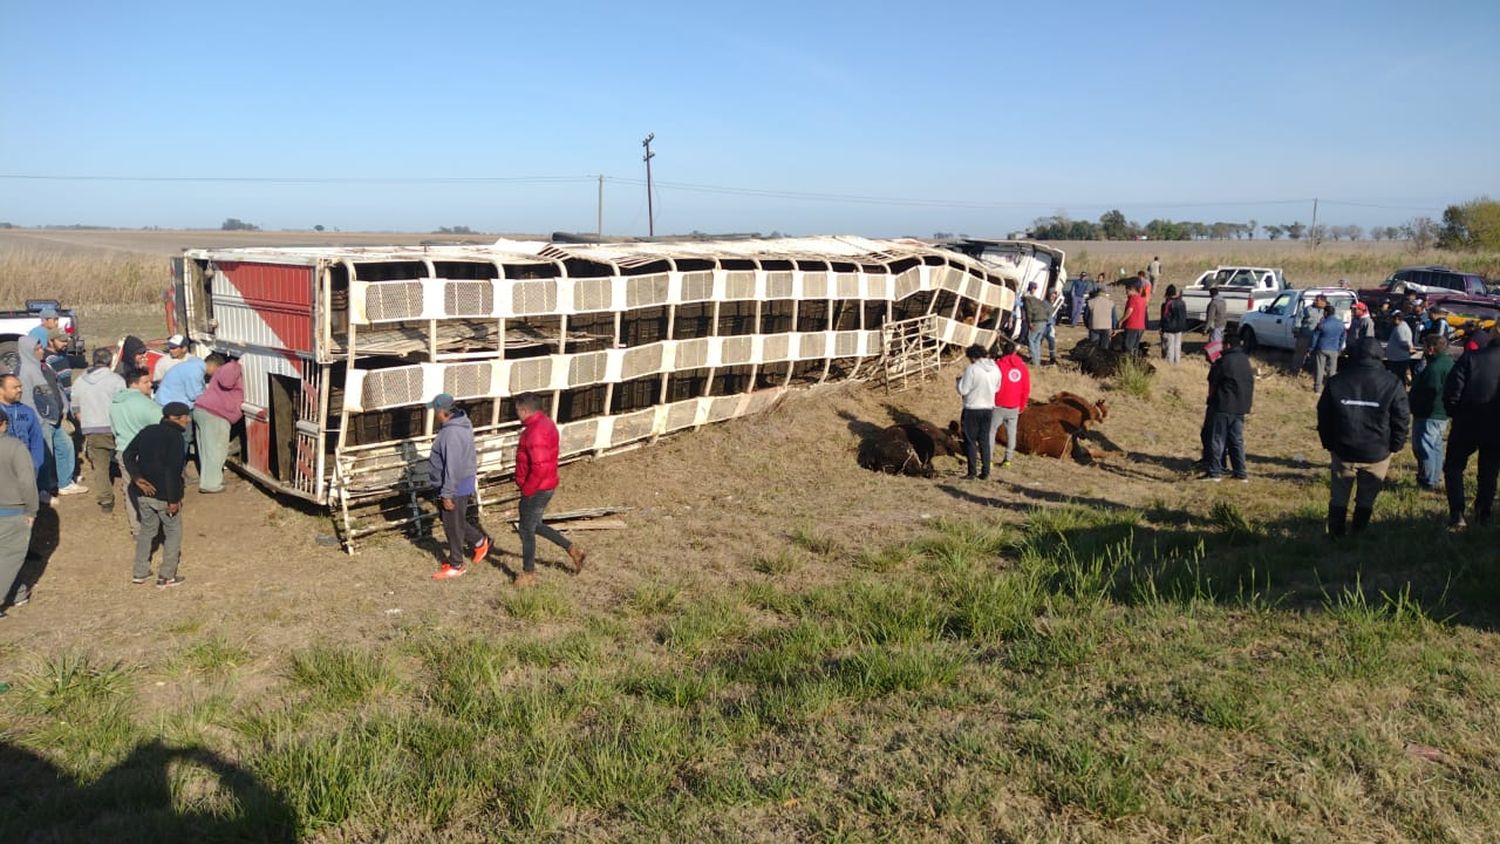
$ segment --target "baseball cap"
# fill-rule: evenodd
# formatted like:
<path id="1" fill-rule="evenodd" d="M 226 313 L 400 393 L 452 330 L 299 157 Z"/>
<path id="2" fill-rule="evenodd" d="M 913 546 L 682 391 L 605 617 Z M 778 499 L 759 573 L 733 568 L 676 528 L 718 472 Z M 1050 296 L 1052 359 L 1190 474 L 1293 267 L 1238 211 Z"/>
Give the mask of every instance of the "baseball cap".
<path id="1" fill-rule="evenodd" d="M 49 306 L 41 309 L 39 313 L 39 318 L 44 319 L 56 319 L 60 318 L 59 312 L 53 307 Z"/>
<path id="2" fill-rule="evenodd" d="M 451 410 L 455 405 L 455 399 L 450 393 L 441 393 L 434 397 L 428 405 L 431 408 L 437 410 Z"/>
<path id="3" fill-rule="evenodd" d="M 1362 302 L 1356 302 L 1353 306 L 1353 311 L 1358 314 L 1363 314 L 1368 312 L 1368 306 Z"/>
<path id="4" fill-rule="evenodd" d="M 168 338 L 167 342 L 168 348 L 184 347 L 188 345 L 187 339 L 181 334 L 174 334 Z"/>
<path id="5" fill-rule="evenodd" d="M 59 339 L 64 339 L 68 337 L 68 333 L 63 329 L 59 327 L 48 329 L 47 336 L 48 341 Z"/>
<path id="6" fill-rule="evenodd" d="M 165 419 L 167 417 L 186 416 L 191 415 L 192 410 L 188 405 L 182 402 L 171 402 L 163 407 L 162 415 Z"/>
<path id="7" fill-rule="evenodd" d="M 100 347 L 95 349 L 92 355 L 92 361 L 95 366 L 108 366 L 112 359 L 113 354 L 111 348 Z"/>

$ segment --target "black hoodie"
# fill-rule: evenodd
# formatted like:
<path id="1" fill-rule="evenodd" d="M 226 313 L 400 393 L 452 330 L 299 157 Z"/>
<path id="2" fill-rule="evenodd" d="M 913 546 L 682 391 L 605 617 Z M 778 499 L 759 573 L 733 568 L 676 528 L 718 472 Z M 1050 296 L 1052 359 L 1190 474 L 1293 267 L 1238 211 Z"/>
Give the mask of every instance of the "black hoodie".
<path id="1" fill-rule="evenodd" d="M 1318 430 L 1322 446 L 1345 463 L 1376 463 L 1399 451 L 1406 442 L 1410 428 L 1410 413 L 1408 397 L 1399 379 L 1384 367 L 1382 344 L 1373 338 L 1362 338 L 1350 348 L 1350 364 L 1328 380 L 1317 406 Z"/>
<path id="2" fill-rule="evenodd" d="M 1500 438 L 1500 346 L 1493 342 L 1488 342 L 1477 350 L 1465 352 L 1454 365 L 1445 382 L 1442 400 L 1449 416 L 1457 427 L 1473 428 L 1492 441 Z"/>

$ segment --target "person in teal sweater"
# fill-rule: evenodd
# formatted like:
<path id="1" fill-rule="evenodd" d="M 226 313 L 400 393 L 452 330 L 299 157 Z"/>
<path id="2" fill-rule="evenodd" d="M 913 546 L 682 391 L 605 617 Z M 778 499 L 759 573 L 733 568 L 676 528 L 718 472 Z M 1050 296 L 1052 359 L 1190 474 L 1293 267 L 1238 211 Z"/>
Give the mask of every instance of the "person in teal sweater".
<path id="1" fill-rule="evenodd" d="M 116 458 L 120 465 L 120 476 L 126 479 L 125 495 L 127 520 L 132 536 L 137 534 L 139 527 L 138 491 L 128 480 L 129 476 L 125 471 L 122 459 L 125 450 L 142 430 L 161 421 L 162 408 L 152 399 L 151 374 L 147 369 L 131 369 L 125 375 L 126 388 L 114 394 L 109 407 L 109 419 L 116 446 Z"/>
<path id="2" fill-rule="evenodd" d="M 1413 382 L 1409 395 L 1413 424 L 1412 448 L 1418 464 L 1418 485 L 1425 490 L 1436 491 L 1440 485 L 1445 454 L 1444 439 L 1449 421 L 1442 399 L 1445 380 L 1455 364 L 1449 352 L 1447 338 L 1438 333 L 1425 338 L 1424 342 L 1426 366 Z"/>

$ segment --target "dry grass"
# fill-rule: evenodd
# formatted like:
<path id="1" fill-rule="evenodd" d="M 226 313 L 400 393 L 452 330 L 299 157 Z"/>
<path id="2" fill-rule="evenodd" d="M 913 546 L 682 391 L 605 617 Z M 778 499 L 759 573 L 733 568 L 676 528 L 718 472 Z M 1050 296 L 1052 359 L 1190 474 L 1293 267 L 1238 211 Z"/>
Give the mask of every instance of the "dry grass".
<path id="1" fill-rule="evenodd" d="M 0 251 L 0 303 L 5 307 L 18 306 L 28 299 L 39 298 L 58 299 L 66 305 L 124 304 L 138 305 L 159 302 L 171 283 L 169 262 L 165 258 L 133 253 L 110 253 L 94 254 L 28 249 L 10 250 Z"/>

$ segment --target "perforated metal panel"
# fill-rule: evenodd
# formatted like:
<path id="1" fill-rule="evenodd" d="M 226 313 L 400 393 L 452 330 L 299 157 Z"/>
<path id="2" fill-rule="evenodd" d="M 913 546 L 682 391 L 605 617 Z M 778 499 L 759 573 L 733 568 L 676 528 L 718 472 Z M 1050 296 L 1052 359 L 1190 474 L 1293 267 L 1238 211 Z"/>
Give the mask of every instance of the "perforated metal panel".
<path id="1" fill-rule="evenodd" d="M 561 428 L 559 448 L 562 454 L 577 454 L 593 450 L 597 434 L 598 420 L 592 420 L 570 423 Z"/>
<path id="2" fill-rule="evenodd" d="M 838 357 L 848 357 L 858 355 L 860 343 L 860 332 L 850 331 L 848 332 L 840 332 L 836 335 L 834 355 Z"/>
<path id="3" fill-rule="evenodd" d="M 751 271 L 731 271 L 726 274 L 726 298 L 733 300 L 744 300 L 753 299 L 755 295 L 755 273 Z M 788 278 L 788 289 L 791 282 Z"/>
<path id="4" fill-rule="evenodd" d="M 451 317 L 485 317 L 491 315 L 494 309 L 494 291 L 492 283 L 488 281 L 445 281 L 444 286 L 444 315 Z"/>
<path id="5" fill-rule="evenodd" d="M 697 408 L 697 400 L 675 403 L 668 412 L 666 426 L 667 430 L 678 430 L 692 426 L 696 418 Z"/>
<path id="6" fill-rule="evenodd" d="M 811 358 L 822 357 L 826 355 L 826 347 L 825 336 L 820 333 L 802 334 L 800 342 L 798 357 L 804 360 Z"/>
<path id="7" fill-rule="evenodd" d="M 532 315 L 551 314 L 557 311 L 557 282 L 552 280 L 516 281 L 513 290 L 513 310 L 516 315 Z"/>
<path id="8" fill-rule="evenodd" d="M 790 341 L 786 334 L 767 336 L 764 340 L 762 357 L 764 361 L 783 361 L 787 359 Z"/>
<path id="9" fill-rule="evenodd" d="M 895 284 L 894 297 L 898 300 L 906 298 L 921 289 L 921 282 L 920 269 L 915 267 L 901 273 L 896 277 Z"/>
<path id="10" fill-rule="evenodd" d="M 388 369 L 369 371 L 363 382 L 363 406 L 367 408 L 390 407 L 420 403 L 423 399 L 423 375 L 420 367 L 400 367 Z"/>
<path id="11" fill-rule="evenodd" d="M 612 306 L 612 294 L 613 278 L 591 278 L 575 280 L 573 290 L 575 310 L 580 312 L 603 311 L 610 310 Z"/>
<path id="12" fill-rule="evenodd" d="M 414 281 L 388 282 L 374 284 L 367 288 L 365 309 L 367 318 L 373 322 L 396 321 L 420 318 L 422 314 L 423 306 L 422 282 Z"/>
<path id="13" fill-rule="evenodd" d="M 518 361 L 512 364 L 510 379 L 511 395 L 550 388 L 552 358 L 537 358 Z"/>
<path id="14" fill-rule="evenodd" d="M 860 286 L 860 276 L 856 273 L 840 273 L 835 275 L 835 298 L 844 298 L 848 299 L 859 298 L 861 293 Z"/>
<path id="15" fill-rule="evenodd" d="M 603 382 L 606 376 L 608 355 L 602 351 L 574 356 L 569 365 L 568 385 L 572 387 L 591 385 Z"/>
<path id="16" fill-rule="evenodd" d="M 766 298 L 783 299 L 792 297 L 793 285 L 793 276 L 791 272 L 776 271 L 766 273 Z"/>
<path id="17" fill-rule="evenodd" d="M 721 352 L 722 362 L 725 366 L 752 362 L 753 338 L 747 336 L 727 338 L 723 340 Z"/>
<path id="18" fill-rule="evenodd" d="M 681 301 L 686 302 L 710 301 L 713 297 L 713 272 L 684 272 L 682 279 Z"/>
<path id="19" fill-rule="evenodd" d="M 656 413 L 654 409 L 649 409 L 632 413 L 621 415 L 615 418 L 611 439 L 611 446 L 623 445 L 652 435 Z"/>
<path id="20" fill-rule="evenodd" d="M 678 343 L 675 356 L 675 368 L 679 370 L 700 368 L 706 365 L 708 353 L 708 339 L 696 339 Z"/>
<path id="21" fill-rule="evenodd" d="M 663 304 L 668 299 L 669 283 L 669 277 L 665 274 L 658 274 L 627 279 L 626 286 L 627 308 L 635 308 Z"/>
<path id="22" fill-rule="evenodd" d="M 443 370 L 444 391 L 458 398 L 486 397 L 490 392 L 492 364 L 488 362 L 451 364 Z"/>
<path id="23" fill-rule="evenodd" d="M 624 353 L 622 364 L 622 378 L 628 380 L 660 371 L 662 364 L 662 347 L 658 343 L 644 347 L 630 350 Z"/>
<path id="24" fill-rule="evenodd" d="M 802 277 L 802 296 L 806 299 L 817 299 L 828 298 L 829 293 L 828 274 L 824 272 L 805 272 Z"/>

